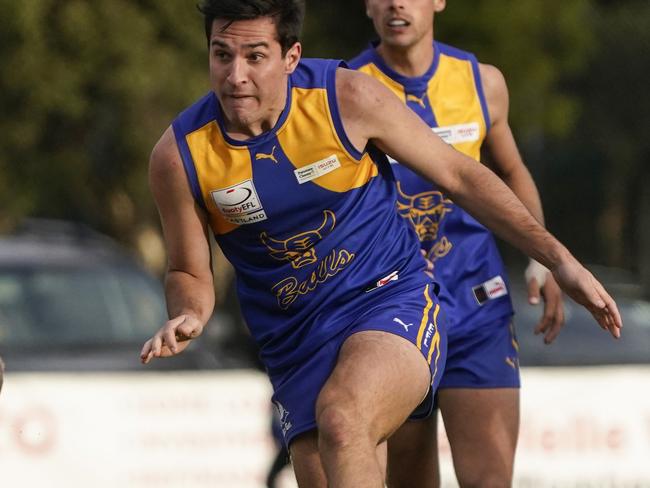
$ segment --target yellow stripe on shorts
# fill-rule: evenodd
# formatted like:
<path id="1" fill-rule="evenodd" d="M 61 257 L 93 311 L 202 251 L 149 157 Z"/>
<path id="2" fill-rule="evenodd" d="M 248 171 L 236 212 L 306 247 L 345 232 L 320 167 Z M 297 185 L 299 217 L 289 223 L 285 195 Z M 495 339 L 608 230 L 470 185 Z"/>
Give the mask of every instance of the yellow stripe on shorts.
<path id="1" fill-rule="evenodd" d="M 424 296 L 427 303 L 424 309 L 423 313 L 420 327 L 418 332 L 416 346 L 417 344 L 418 349 L 422 350 L 422 341 L 427 324 L 428 320 L 428 316 L 432 306 L 433 306 L 433 302 L 429 296 L 428 291 L 430 285 L 426 285 L 424 291 Z"/>

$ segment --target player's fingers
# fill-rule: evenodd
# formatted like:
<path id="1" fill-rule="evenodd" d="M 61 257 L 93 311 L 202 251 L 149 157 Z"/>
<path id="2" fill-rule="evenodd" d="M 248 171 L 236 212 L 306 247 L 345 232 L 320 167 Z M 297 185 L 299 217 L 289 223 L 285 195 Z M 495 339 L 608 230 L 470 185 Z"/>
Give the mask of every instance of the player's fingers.
<path id="1" fill-rule="evenodd" d="M 564 324 L 564 311 L 562 301 L 558 299 L 558 303 L 555 304 L 555 311 L 552 323 L 548 329 L 545 335 L 544 340 L 546 344 L 550 344 L 556 339 L 560 332 Z"/>
<path id="2" fill-rule="evenodd" d="M 171 327 L 166 327 L 162 335 L 163 344 L 174 354 L 175 354 L 177 350 L 176 331 Z"/>
<path id="3" fill-rule="evenodd" d="M 177 340 L 182 341 L 193 339 L 199 336 L 202 330 L 199 324 L 195 321 L 186 320 L 183 324 L 178 327 L 177 332 Z"/>
<path id="4" fill-rule="evenodd" d="M 150 339 L 146 341 L 141 350 L 140 355 L 141 363 L 146 364 L 150 361 L 152 354 L 152 349 L 151 347 L 152 339 Z"/>
<path id="5" fill-rule="evenodd" d="M 596 304 L 596 310 L 591 312 L 597 314 L 596 318 L 601 317 L 599 322 L 604 329 L 609 330 L 613 337 L 618 338 L 620 337 L 620 330 L 623 324 L 618 308 L 614 300 L 599 282 L 594 279 L 594 286 L 598 295 L 598 299 Z"/>
<path id="6" fill-rule="evenodd" d="M 153 357 L 160 357 L 162 352 L 162 336 L 159 330 L 158 334 L 157 332 L 152 339 L 151 348 Z"/>
<path id="7" fill-rule="evenodd" d="M 540 299 L 540 288 L 536 278 L 532 278 L 527 282 L 528 300 L 531 305 L 535 305 L 539 303 Z"/>

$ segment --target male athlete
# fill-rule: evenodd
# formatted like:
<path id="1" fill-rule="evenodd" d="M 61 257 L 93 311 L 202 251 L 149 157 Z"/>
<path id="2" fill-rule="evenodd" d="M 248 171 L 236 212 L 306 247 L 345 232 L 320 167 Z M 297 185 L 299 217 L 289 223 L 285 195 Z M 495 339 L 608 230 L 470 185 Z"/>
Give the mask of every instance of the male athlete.
<path id="1" fill-rule="evenodd" d="M 439 189 L 403 165 L 392 166 L 398 181 L 398 212 L 415 227 L 427 257 L 434 263 L 434 275 L 447 291 L 449 299 L 442 302 L 448 319 L 448 353 L 446 367 L 437 395 L 451 447 L 456 474 L 461 486 L 510 486 L 519 422 L 519 390 L 518 351 L 512 323 L 513 310 L 508 292 L 505 271 L 492 234 Z M 445 8 L 446 0 L 366 0 L 366 9 L 380 39 L 349 63 L 351 67 L 375 77 L 392 91 L 448 144 L 478 161 L 483 145 L 489 150 L 494 170 L 540 222 L 544 222 L 541 203 L 536 187 L 518 152 L 508 121 L 508 92 L 503 76 L 495 67 L 478 63 L 472 54 L 434 41 L 434 15 Z M 437 415 L 431 415 L 427 420 L 408 422 L 389 442 L 389 478 L 391 487 L 439 486 L 437 447 Z M 538 263 L 532 260 L 526 272 L 531 303 L 538 303 L 541 285 L 545 304 L 544 315 L 534 332 L 545 333 L 545 342 L 550 343 L 557 336 L 563 322 L 561 293 L 551 274 Z"/>
<path id="2" fill-rule="evenodd" d="M 390 167 L 381 150 L 421 173 L 505 238 L 549 268 L 565 291 L 590 310 L 602 328 L 618 338 L 622 323 L 614 301 L 592 275 L 542 227 L 498 177 L 443 142 L 379 82 L 363 74 L 341 68 L 334 60 L 302 60 L 299 39 L 304 7 L 300 0 L 207 0 L 201 3 L 208 37 L 211 92 L 180 114 L 155 146 L 150 160 L 150 184 L 161 218 L 169 258 L 166 291 L 169 320 L 141 349 L 142 362 L 182 352 L 202 331 L 213 310 L 214 300 L 208 233 L 212 231 L 225 254 L 235 267 L 241 307 L 272 383 L 286 441 L 300 487 L 382 487 L 384 482 L 385 440 L 406 420 L 437 386 L 446 355 L 446 331 L 439 318 L 440 308 L 413 230 L 395 211 L 396 187 Z M 407 134 L 419 144 L 407 143 Z"/>

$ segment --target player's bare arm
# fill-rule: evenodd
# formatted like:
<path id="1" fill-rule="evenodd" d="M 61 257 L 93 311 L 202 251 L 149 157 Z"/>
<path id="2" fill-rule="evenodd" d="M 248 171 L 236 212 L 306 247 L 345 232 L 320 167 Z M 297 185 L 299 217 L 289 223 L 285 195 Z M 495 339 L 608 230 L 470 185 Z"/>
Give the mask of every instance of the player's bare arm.
<path id="1" fill-rule="evenodd" d="M 478 65 L 491 123 L 485 141 L 490 156 L 487 160 L 491 169 L 502 179 L 540 223 L 544 225 L 544 218 L 540 196 L 534 181 L 519 152 L 508 121 L 509 109 L 509 95 L 505 78 L 496 67 L 485 64 Z M 543 333 L 545 342 L 550 343 L 557 337 L 564 322 L 564 314 L 561 291 L 550 273 L 538 262 L 531 260 L 526 271 L 526 279 L 528 288 L 529 302 L 533 304 L 538 303 L 540 292 L 544 299 L 544 314 L 534 329 L 536 334 Z"/>
<path id="2" fill-rule="evenodd" d="M 338 69 L 336 83 L 337 99 L 344 125 L 353 145 L 361 149 L 369 142 L 401 162 L 424 178 L 436 184 L 458 204 L 503 238 L 550 269 L 566 293 L 589 310 L 601 326 L 617 338 L 620 334 L 621 318 L 615 303 L 599 282 L 575 259 L 567 249 L 545 230 L 513 193 L 493 172 L 447 145 L 381 83 L 361 73 Z"/>
<path id="3" fill-rule="evenodd" d="M 200 335 L 214 308 L 214 293 L 210 261 L 210 251 L 206 217 L 203 211 L 195 202 L 190 189 L 171 128 L 168 128 L 152 152 L 149 171 L 150 186 L 161 218 L 163 233 L 168 253 L 168 267 L 165 283 L 165 289 L 169 320 L 144 346 L 141 353 L 141 361 L 146 364 L 154 357 L 165 357 L 179 353 L 186 348 L 190 340 Z"/>

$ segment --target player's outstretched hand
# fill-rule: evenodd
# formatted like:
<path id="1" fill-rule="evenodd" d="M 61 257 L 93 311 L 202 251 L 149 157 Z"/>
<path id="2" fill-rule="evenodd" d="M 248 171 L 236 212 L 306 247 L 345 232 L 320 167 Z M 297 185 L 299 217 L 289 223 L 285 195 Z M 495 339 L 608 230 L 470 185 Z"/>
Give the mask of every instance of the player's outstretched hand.
<path id="1" fill-rule="evenodd" d="M 557 267 L 553 272 L 555 279 L 564 292 L 575 301 L 587 308 L 602 328 L 609 331 L 614 338 L 619 338 L 621 333 L 622 321 L 617 305 L 598 280 L 586 269 L 575 260 L 571 259 Z"/>
<path id="2" fill-rule="evenodd" d="M 159 358 L 172 356 L 181 353 L 189 344 L 191 340 L 197 337 L 202 333 L 203 327 L 203 323 L 197 318 L 191 315 L 184 314 L 167 321 L 163 327 L 150 339 L 145 343 L 140 354 L 140 359 L 143 364 L 149 363 L 151 359 L 155 357 Z"/>
<path id="3" fill-rule="evenodd" d="M 527 285 L 529 303 L 536 306 L 540 301 L 540 296 L 544 302 L 543 315 L 534 330 L 535 335 L 544 334 L 544 342 L 549 345 L 558 336 L 564 323 L 564 311 L 562 291 L 548 269 L 536 261 L 531 259 L 525 273 L 525 277 Z"/>

